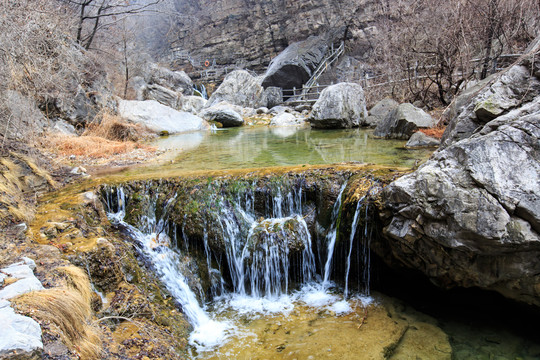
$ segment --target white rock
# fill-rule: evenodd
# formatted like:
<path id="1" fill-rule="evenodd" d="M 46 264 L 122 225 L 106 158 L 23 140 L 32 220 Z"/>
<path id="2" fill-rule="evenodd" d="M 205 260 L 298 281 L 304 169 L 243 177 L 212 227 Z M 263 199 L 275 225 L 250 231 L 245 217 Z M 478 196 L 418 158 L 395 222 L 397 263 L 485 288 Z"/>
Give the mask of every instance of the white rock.
<path id="1" fill-rule="evenodd" d="M 189 113 L 172 109 L 153 100 L 143 101 L 120 100 L 118 108 L 120 116 L 125 118 L 132 122 L 141 124 L 153 131 L 157 133 L 166 131 L 170 134 L 210 129 L 208 123 L 199 117 Z"/>
<path id="2" fill-rule="evenodd" d="M 321 93 L 319 98 L 314 105 L 309 120 L 313 128 L 351 128 L 366 125 L 367 112 L 365 98 L 363 90 L 359 84 L 353 83 L 339 83 L 325 88 Z"/>
<path id="3" fill-rule="evenodd" d="M 205 106 L 207 102 L 207 100 L 199 96 L 186 96 L 182 98 L 182 103 L 181 110 L 187 112 L 194 114 L 198 114 Z"/>
<path id="4" fill-rule="evenodd" d="M 270 123 L 270 126 L 296 126 L 303 125 L 304 121 L 293 114 L 291 113 L 284 112 L 279 114 L 273 118 L 272 119 Z"/>
<path id="5" fill-rule="evenodd" d="M 0 358 L 16 353 L 20 356 L 24 353 L 32 353 L 43 348 L 43 344 L 41 338 L 42 332 L 39 324 L 34 320 L 28 317 L 16 314 L 10 306 L 5 306 L 5 302 L 0 302 L 0 323 L 2 327 L 2 333 L 0 337 Z"/>
<path id="6" fill-rule="evenodd" d="M 22 259 L 26 265 L 30 267 L 30 269 L 34 270 L 36 269 L 36 265 L 34 260 L 30 258 L 26 257 L 22 257 Z"/>
<path id="7" fill-rule="evenodd" d="M 3 288 L 0 292 L 0 299 L 8 300 L 14 297 L 27 293 L 31 291 L 43 290 L 44 289 L 40 281 L 35 277 L 31 277 L 27 278 L 23 278 Z"/>
<path id="8" fill-rule="evenodd" d="M 69 135 L 77 136 L 76 128 L 72 125 L 63 120 L 59 120 L 57 121 L 56 121 L 52 129 L 54 131 L 62 134 Z"/>
<path id="9" fill-rule="evenodd" d="M 227 75 L 222 83 L 209 99 L 207 105 L 209 107 L 223 101 L 236 105 L 255 108 L 267 105 L 263 96 L 264 88 L 260 85 L 261 79 L 255 77 L 245 70 L 235 70 Z"/>
<path id="10" fill-rule="evenodd" d="M 0 270 L 2 273 L 7 274 L 12 277 L 19 279 L 34 277 L 34 275 L 32 269 L 27 265 L 23 262 L 19 262 L 19 263 L 14 264 Z M 35 268 L 35 263 L 34 266 Z"/>

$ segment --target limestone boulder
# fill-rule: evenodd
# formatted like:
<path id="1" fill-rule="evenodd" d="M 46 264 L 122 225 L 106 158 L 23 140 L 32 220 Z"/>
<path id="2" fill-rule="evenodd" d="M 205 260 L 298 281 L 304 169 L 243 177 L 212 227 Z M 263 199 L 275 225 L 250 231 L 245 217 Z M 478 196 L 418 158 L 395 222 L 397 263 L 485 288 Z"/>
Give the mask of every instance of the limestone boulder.
<path id="1" fill-rule="evenodd" d="M 270 108 L 271 108 L 280 104 L 283 102 L 283 96 L 282 89 L 278 87 L 269 87 L 265 89 L 264 88 L 263 97 L 263 103 L 265 107 Z"/>
<path id="2" fill-rule="evenodd" d="M 393 139 L 402 139 L 406 140 L 410 138 L 415 131 L 419 128 L 428 128 L 436 125 L 436 121 L 427 113 L 409 103 L 405 103 L 399 105 L 384 118 L 384 120 L 377 125 L 374 132 L 374 136 Z"/>
<path id="3" fill-rule="evenodd" d="M 119 103 L 119 115 L 134 123 L 140 124 L 157 133 L 165 131 L 171 134 L 178 133 L 202 130 L 207 130 L 209 127 L 208 123 L 199 117 L 189 113 L 176 110 L 161 104 L 155 100 L 139 101 L 121 100 Z"/>
<path id="4" fill-rule="evenodd" d="M 0 336 L 0 359 L 42 359 L 43 345 L 41 338 L 42 332 L 39 324 L 31 318 L 15 313 L 11 307 L 9 302 L 5 300 L 0 300 L 0 322 L 2 325 L 2 336 Z"/>
<path id="5" fill-rule="evenodd" d="M 208 121 L 214 121 L 220 123 L 224 127 L 236 127 L 244 125 L 244 120 L 242 116 L 231 106 L 225 103 L 221 103 L 212 107 L 205 109 L 201 112 L 201 116 Z"/>
<path id="6" fill-rule="evenodd" d="M 170 107 L 174 109 L 178 109 L 181 107 L 182 99 L 182 93 L 171 90 L 163 86 L 156 84 L 152 84 L 150 85 L 145 85 L 142 89 L 142 96 L 144 100 L 154 100 L 166 106 Z"/>
<path id="7" fill-rule="evenodd" d="M 60 119 L 55 122 L 52 128 L 52 131 L 55 132 L 66 135 L 71 135 L 76 136 L 78 135 L 76 130 L 74 126 L 65 121 Z"/>
<path id="8" fill-rule="evenodd" d="M 245 107 L 256 108 L 266 105 L 263 94 L 264 90 L 260 83 L 260 79 L 251 75 L 250 73 L 244 70 L 236 70 L 227 75 L 220 86 L 211 95 L 206 106 L 209 107 L 224 101 L 234 105 Z"/>
<path id="9" fill-rule="evenodd" d="M 154 84 L 159 85 L 175 92 L 178 92 L 186 96 L 193 95 L 193 83 L 190 77 L 183 71 L 173 71 L 167 68 L 158 65 L 154 63 L 150 63 L 145 70 L 144 78 L 145 82 L 150 85 Z"/>
<path id="10" fill-rule="evenodd" d="M 31 259 L 23 257 L 22 261 L 0 269 L 0 284 L 4 285 L 6 279 L 10 278 L 14 281 L 0 289 L 0 322 L 2 329 L 2 334 L 0 337 L 0 359 L 41 359 L 41 355 L 43 351 L 43 344 L 41 338 L 42 333 L 40 325 L 34 319 L 15 313 L 8 300 L 20 295 L 33 291 L 44 289 L 41 283 L 35 276 L 33 271 L 36 267 L 35 262 Z"/>
<path id="11" fill-rule="evenodd" d="M 442 147 L 448 146 L 458 141 L 469 137 L 476 131 L 480 130 L 486 123 L 515 109 L 521 108 L 534 100 L 540 92 L 540 78 L 531 71 L 531 67 L 536 65 L 525 62 L 513 66 L 503 73 L 498 73 L 471 87 L 457 98 L 446 111 L 444 115 L 449 121 L 442 139 Z"/>
<path id="12" fill-rule="evenodd" d="M 305 124 L 304 118 L 303 118 L 301 114 L 297 113 L 292 113 L 282 112 L 274 117 L 270 122 L 269 126 L 297 126 Z"/>
<path id="13" fill-rule="evenodd" d="M 318 100 L 314 105 L 310 116 L 308 120 L 313 128 L 349 128 L 361 126 L 366 124 L 367 113 L 364 93 L 362 88 L 359 84 L 351 83 L 341 83 L 329 86 L 322 91 Z"/>
<path id="14" fill-rule="evenodd" d="M 529 107 L 527 116 L 516 109 L 513 114 L 489 122 L 480 131 L 466 139 L 454 143 L 439 151 L 416 171 L 393 182 L 381 193 L 385 206 L 382 213 L 385 223 L 383 232 L 387 242 L 374 248 L 383 258 L 396 260 L 402 265 L 420 270 L 434 282 L 443 287 L 463 286 L 494 290 L 512 299 L 540 306 L 540 264 L 537 260 L 540 256 L 540 121 L 540 101 L 535 107 Z"/>
<path id="15" fill-rule="evenodd" d="M 197 114 L 204 108 L 207 102 L 207 100 L 199 96 L 184 96 L 182 99 L 182 103 L 181 110 L 187 112 L 191 113 L 196 115 Z"/>
<path id="16" fill-rule="evenodd" d="M 386 118 L 386 116 L 398 107 L 399 103 L 394 100 L 390 98 L 386 98 L 380 101 L 369 110 L 367 119 L 366 120 L 367 125 L 371 127 L 375 127 Z"/>
<path id="17" fill-rule="evenodd" d="M 435 147 L 439 145 L 440 144 L 440 140 L 436 138 L 427 135 L 419 131 L 413 134 L 408 141 L 405 146 L 408 148 L 431 147 Z"/>

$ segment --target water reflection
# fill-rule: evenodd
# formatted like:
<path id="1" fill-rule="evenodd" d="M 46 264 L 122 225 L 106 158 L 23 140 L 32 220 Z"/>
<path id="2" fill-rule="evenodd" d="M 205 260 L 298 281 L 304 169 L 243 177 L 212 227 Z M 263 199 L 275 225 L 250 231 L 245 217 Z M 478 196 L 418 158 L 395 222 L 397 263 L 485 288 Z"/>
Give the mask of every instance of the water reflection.
<path id="1" fill-rule="evenodd" d="M 433 150 L 408 150 L 404 148 L 405 141 L 373 139 L 371 130 L 359 129 L 337 130 L 314 130 L 307 128 L 288 127 L 278 128 L 259 127 L 257 128 L 233 128 L 214 132 L 182 134 L 158 140 L 155 145 L 162 149 L 167 149 L 175 168 L 190 170 L 210 170 L 275 166 L 283 166 L 307 164 L 314 165 L 347 162 L 373 163 L 383 165 L 412 167 L 417 159 L 426 159 Z"/>

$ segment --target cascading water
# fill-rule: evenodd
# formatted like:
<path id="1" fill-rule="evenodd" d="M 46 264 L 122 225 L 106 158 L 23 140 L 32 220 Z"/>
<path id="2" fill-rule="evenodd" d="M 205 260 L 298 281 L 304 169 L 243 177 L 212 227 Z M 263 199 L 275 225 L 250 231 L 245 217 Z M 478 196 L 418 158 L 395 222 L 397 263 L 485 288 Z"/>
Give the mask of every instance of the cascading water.
<path id="1" fill-rule="evenodd" d="M 325 289 L 328 287 L 330 282 L 331 268 L 337 237 L 337 228 L 339 213 L 341 209 L 342 197 L 344 191 L 346 187 L 347 183 L 345 182 L 342 186 L 333 208 L 331 218 L 331 226 L 326 237 L 328 246 L 327 255 L 327 259 L 325 264 L 324 273 L 323 284 L 322 284 Z"/>
<path id="2" fill-rule="evenodd" d="M 170 214 L 182 197 L 173 191 L 167 200 L 163 190 L 152 191 L 143 184 L 143 190 L 149 199 L 153 193 L 154 198 L 137 204 L 146 208 L 138 210 L 143 215 L 131 219 L 132 225 L 125 222 L 126 204 L 130 199 L 122 187 L 108 188 L 104 199 L 109 209 L 109 217 L 123 228 L 138 245 L 139 251 L 152 265 L 153 269 L 170 292 L 181 305 L 194 330 L 189 342 L 203 350 L 224 341 L 235 329 L 230 323 L 217 321 L 204 311 L 179 266 L 182 257 L 198 251 L 211 285 L 206 290 L 212 301 L 214 314 L 223 314 L 230 311 L 242 314 L 265 313 L 284 313 L 293 309 L 295 301 L 314 308 L 327 307 L 338 315 L 352 310 L 346 299 L 349 294 L 349 274 L 353 257 L 353 244 L 364 199 L 359 199 L 352 224 L 345 274 L 345 299 L 340 301 L 338 296 L 329 292 L 337 239 L 339 219 L 347 181 L 341 187 L 332 209 L 330 226 L 326 232 L 324 250 L 320 243 L 317 250 L 325 252 L 324 268 L 317 274 L 314 250 L 306 217 L 314 213 L 313 204 L 308 214 L 303 214 L 303 187 L 272 183 L 270 188 L 258 189 L 257 201 L 255 197 L 256 183 L 246 183 L 235 185 L 240 189 L 227 193 L 208 183 L 209 198 L 200 201 L 198 211 L 204 214 L 204 231 L 200 239 L 187 239 L 190 226 L 187 212 L 175 217 L 176 224 L 169 221 Z M 205 208 L 205 204 L 211 204 L 211 208 Z M 198 297 L 204 301 L 204 294 Z"/>
<path id="3" fill-rule="evenodd" d="M 344 298 L 348 297 L 349 290 L 348 281 L 351 264 L 351 257 L 353 250 L 354 239 L 355 237 L 358 224 L 359 215 L 361 207 L 363 203 L 364 197 L 362 197 L 358 202 L 356 208 L 351 227 L 350 238 L 349 240 L 350 242 L 349 250 L 346 263 L 345 284 L 344 294 Z"/>
<path id="4" fill-rule="evenodd" d="M 264 211 L 267 218 L 258 219 L 254 211 L 252 199 L 248 197 L 243 201 L 239 198 L 232 204 L 221 203 L 220 223 L 225 244 L 227 261 L 235 293 L 244 296 L 275 298 L 288 293 L 291 251 L 301 251 L 300 269 L 304 281 L 308 281 L 313 278 L 315 271 L 314 255 L 311 246 L 311 237 L 305 220 L 301 214 L 301 188 L 297 191 L 292 190 L 283 195 L 279 188 Z"/>
<path id="5" fill-rule="evenodd" d="M 166 219 L 167 211 L 174 200 L 174 196 L 167 202 L 161 218 L 157 221 L 155 216 L 144 216 L 141 222 L 141 230 L 125 222 L 124 223 L 126 195 L 120 186 L 116 191 L 117 203 L 115 204 L 111 191 L 107 197 L 108 215 L 110 220 L 125 231 L 136 242 L 140 254 L 150 262 L 154 270 L 173 297 L 181 304 L 184 313 L 194 328 L 190 338 L 190 343 L 201 348 L 213 347 L 223 343 L 232 327 L 225 323 L 212 320 L 199 304 L 196 295 L 188 285 L 187 281 L 179 268 L 180 260 L 178 252 L 171 248 L 171 240 L 164 230 L 168 223 Z M 116 213 L 111 211 L 117 209 Z"/>

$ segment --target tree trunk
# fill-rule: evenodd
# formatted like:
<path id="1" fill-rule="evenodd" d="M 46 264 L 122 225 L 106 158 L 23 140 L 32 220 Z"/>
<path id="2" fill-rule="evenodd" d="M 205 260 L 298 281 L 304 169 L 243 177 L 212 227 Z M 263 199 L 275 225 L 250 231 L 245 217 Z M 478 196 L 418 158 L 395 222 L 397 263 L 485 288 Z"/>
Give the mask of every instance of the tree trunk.
<path id="1" fill-rule="evenodd" d="M 489 26 L 487 30 L 487 34 L 484 45 L 485 51 L 485 57 L 484 57 L 480 79 L 484 79 L 488 76 L 488 71 L 491 60 L 491 55 L 493 43 L 493 38 L 494 40 L 497 24 L 497 18 L 496 20 L 497 12 L 497 0 L 489 0 L 489 4 L 488 17 Z"/>

